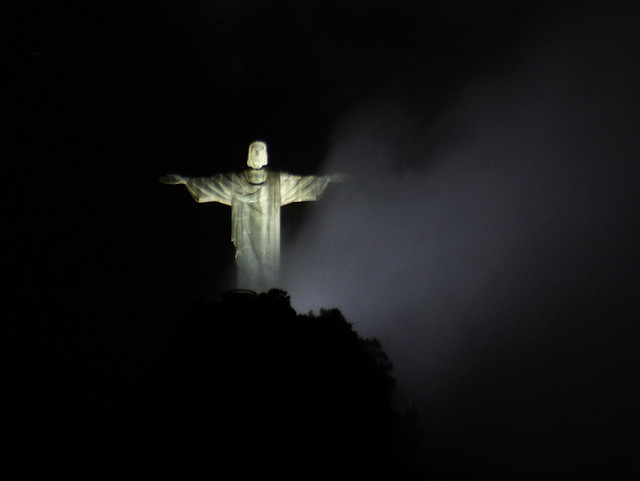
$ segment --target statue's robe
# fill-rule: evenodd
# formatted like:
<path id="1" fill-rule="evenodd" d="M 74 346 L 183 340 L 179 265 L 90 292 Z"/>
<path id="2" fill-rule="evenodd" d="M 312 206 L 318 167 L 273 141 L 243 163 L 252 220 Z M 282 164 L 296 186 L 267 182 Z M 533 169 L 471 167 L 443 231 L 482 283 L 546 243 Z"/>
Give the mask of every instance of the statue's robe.
<path id="1" fill-rule="evenodd" d="M 209 177 L 186 178 L 186 187 L 197 202 L 218 202 L 232 206 L 232 241 L 236 249 L 236 262 L 238 270 L 237 287 L 262 292 L 278 286 L 278 280 L 280 260 L 280 207 L 295 202 L 319 200 L 329 184 L 329 178 L 317 176 L 299 176 L 281 172 L 273 172 L 265 168 L 258 170 L 249 169 L 236 173 L 220 174 Z"/>

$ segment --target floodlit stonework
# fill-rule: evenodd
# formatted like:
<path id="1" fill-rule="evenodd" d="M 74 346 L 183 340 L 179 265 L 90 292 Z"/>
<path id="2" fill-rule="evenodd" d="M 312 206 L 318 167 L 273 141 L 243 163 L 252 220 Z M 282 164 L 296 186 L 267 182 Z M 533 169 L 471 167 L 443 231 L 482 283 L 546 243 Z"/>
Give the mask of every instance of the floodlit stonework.
<path id="1" fill-rule="evenodd" d="M 267 147 L 264 142 L 256 141 L 250 144 L 247 163 L 249 168 L 239 172 L 220 174 L 208 177 L 189 177 L 173 174 L 162 177 L 159 181 L 169 184 L 184 184 L 189 192 L 197 202 L 218 202 L 231 206 L 232 232 L 231 238 L 236 250 L 235 258 L 238 270 L 237 287 L 262 292 L 278 286 L 278 279 L 280 260 L 280 207 L 294 202 L 313 201 L 319 200 L 330 182 L 340 182 L 345 180 L 345 176 L 339 174 L 328 176 L 300 176 L 282 172 L 271 171 L 266 167 L 268 162 Z"/>

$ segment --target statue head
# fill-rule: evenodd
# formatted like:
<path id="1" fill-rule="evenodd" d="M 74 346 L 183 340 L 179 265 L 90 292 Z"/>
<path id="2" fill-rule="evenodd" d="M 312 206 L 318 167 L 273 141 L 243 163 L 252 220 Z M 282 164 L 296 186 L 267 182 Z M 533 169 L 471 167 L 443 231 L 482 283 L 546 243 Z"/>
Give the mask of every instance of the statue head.
<path id="1" fill-rule="evenodd" d="M 249 148 L 247 164 L 251 169 L 255 169 L 257 170 L 262 168 L 268 163 L 267 148 L 266 143 L 259 141 L 255 141 L 250 144 Z"/>

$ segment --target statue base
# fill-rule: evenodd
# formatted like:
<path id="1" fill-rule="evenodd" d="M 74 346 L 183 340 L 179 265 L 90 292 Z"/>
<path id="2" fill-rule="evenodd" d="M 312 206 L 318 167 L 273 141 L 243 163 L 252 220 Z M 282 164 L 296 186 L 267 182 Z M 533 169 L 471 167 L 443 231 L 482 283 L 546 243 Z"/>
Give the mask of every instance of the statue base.
<path id="1" fill-rule="evenodd" d="M 220 294 L 219 297 L 223 299 L 227 299 L 233 297 L 237 298 L 238 297 L 257 297 L 257 293 L 255 291 L 247 289 L 233 289 Z"/>

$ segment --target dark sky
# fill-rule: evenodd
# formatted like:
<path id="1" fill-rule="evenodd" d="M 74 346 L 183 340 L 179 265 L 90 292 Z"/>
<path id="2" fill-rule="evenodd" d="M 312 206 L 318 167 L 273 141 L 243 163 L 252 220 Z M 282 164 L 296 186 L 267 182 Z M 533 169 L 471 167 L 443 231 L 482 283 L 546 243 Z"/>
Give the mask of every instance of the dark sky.
<path id="1" fill-rule="evenodd" d="M 60 403 L 76 402 L 88 426 L 69 435 L 68 445 L 77 447 L 117 411 L 117 393 L 151 366 L 180 318 L 195 299 L 208 299 L 233 286 L 234 271 L 228 207 L 196 204 L 182 187 L 161 185 L 156 178 L 170 172 L 201 176 L 244 167 L 249 141 L 267 140 L 272 168 L 303 174 L 351 173 L 350 183 L 331 187 L 322 201 L 283 209 L 283 285 L 300 311 L 337 306 L 360 334 L 379 337 L 397 368 L 400 407 L 407 405 L 413 384 L 426 434 L 425 449 L 439 471 L 475 479 L 575 479 L 608 468 L 608 479 L 635 479 L 640 472 L 637 433 L 639 422 L 638 231 L 637 166 L 640 151 L 639 10 L 630 2 L 512 2 L 466 1 L 339 2 L 187 1 L 132 2 L 126 7 L 80 2 L 13 2 L 17 19 L 10 33 L 14 84 L 8 92 L 8 151 L 5 162 L 8 257 L 11 381 L 20 412 L 48 417 Z M 53 442 L 52 434 L 32 433 Z"/>

